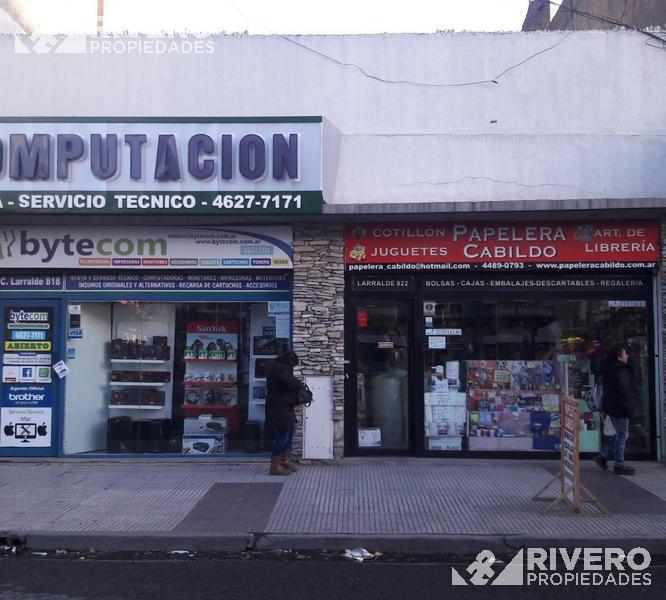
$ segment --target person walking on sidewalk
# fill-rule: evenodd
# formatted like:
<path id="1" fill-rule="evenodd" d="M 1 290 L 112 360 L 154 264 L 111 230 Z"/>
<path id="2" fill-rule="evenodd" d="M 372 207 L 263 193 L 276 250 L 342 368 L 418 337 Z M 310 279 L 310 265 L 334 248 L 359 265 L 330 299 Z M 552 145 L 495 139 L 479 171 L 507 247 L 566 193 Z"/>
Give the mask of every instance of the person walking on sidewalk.
<path id="1" fill-rule="evenodd" d="M 272 433 L 274 442 L 272 448 L 271 464 L 269 474 L 274 475 L 288 475 L 297 470 L 290 460 L 290 456 L 296 419 L 294 409 L 298 400 L 298 390 L 304 385 L 293 374 L 293 368 L 299 364 L 299 358 L 295 352 L 287 352 L 269 363 L 266 369 L 267 390 L 265 407 L 266 411 L 266 428 Z"/>
<path id="2" fill-rule="evenodd" d="M 601 454 L 595 458 L 595 462 L 605 471 L 608 467 L 608 461 L 614 458 L 614 473 L 624 475 L 633 475 L 636 471 L 624 462 L 625 447 L 628 436 L 629 419 L 633 416 L 635 399 L 636 394 L 632 370 L 628 363 L 629 357 L 625 346 L 621 345 L 612 347 L 608 354 L 603 369 L 603 383 L 602 410 L 610 419 L 615 430 L 615 435 L 607 437 L 602 447 Z"/>

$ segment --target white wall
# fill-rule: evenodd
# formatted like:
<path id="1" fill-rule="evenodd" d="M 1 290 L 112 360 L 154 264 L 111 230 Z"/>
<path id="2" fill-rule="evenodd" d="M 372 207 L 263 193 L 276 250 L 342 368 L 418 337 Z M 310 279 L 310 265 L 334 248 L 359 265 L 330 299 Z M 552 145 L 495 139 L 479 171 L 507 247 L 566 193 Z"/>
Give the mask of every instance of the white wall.
<path id="1" fill-rule="evenodd" d="M 355 36 L 302 36 L 291 39 L 344 63 L 352 64 L 377 77 L 432 85 L 390 84 L 365 76 L 356 67 L 337 64 L 280 36 L 225 36 L 206 39 L 210 53 L 182 54 L 101 53 L 100 49 L 78 54 L 15 54 L 13 37 L 0 37 L 0 70 L 3 74 L 0 115 L 121 116 L 260 116 L 323 115 L 342 132 L 335 196 L 325 199 L 330 203 L 666 197 L 666 179 L 660 175 L 666 162 L 666 102 L 666 53 L 646 45 L 647 37 L 636 32 L 595 32 L 490 34 L 483 33 Z M 562 43 L 511 70 L 494 83 L 454 87 L 436 85 L 488 80 L 558 42 Z M 127 40 L 116 38 L 118 50 L 127 49 Z"/>
<path id="2" fill-rule="evenodd" d="M 75 358 L 67 361 L 71 370 L 65 381 L 66 389 L 64 439 L 64 454 L 98 451 L 106 452 L 107 436 L 109 381 L 109 348 L 111 332 L 111 303 L 82 303 L 81 308 L 81 324 L 84 338 L 67 340 L 67 347 L 75 350 Z"/>

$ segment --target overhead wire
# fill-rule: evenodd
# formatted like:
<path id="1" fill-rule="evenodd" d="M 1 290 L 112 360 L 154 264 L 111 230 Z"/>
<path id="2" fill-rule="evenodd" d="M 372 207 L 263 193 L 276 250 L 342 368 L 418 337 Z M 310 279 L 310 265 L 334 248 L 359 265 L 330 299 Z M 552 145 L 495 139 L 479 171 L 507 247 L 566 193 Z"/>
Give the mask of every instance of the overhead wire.
<path id="1" fill-rule="evenodd" d="M 424 87 L 459 87 L 476 85 L 488 83 L 498 84 L 499 79 L 512 70 L 524 64 L 538 56 L 553 49 L 563 43 L 564 41 L 572 32 L 565 34 L 558 42 L 539 51 L 529 56 L 523 60 L 507 68 L 494 77 L 490 79 L 458 83 L 431 83 L 408 80 L 393 80 L 380 77 L 369 73 L 359 65 L 341 61 L 301 43 L 289 37 L 282 34 L 275 34 L 287 41 L 313 53 L 323 58 L 341 66 L 354 68 L 370 79 L 389 84 L 402 84 L 419 86 Z"/>
<path id="2" fill-rule="evenodd" d="M 588 19 L 606 23 L 626 28 L 637 32 L 659 41 L 662 45 L 666 45 L 666 39 L 648 30 L 602 15 L 595 14 L 570 6 L 565 5 L 564 2 L 557 2 L 552 0 L 548 0 L 548 4 L 556 6 L 561 10 L 574 14 L 577 14 Z M 658 48 L 658 46 L 645 42 L 651 47 Z M 627 7 L 626 3 L 623 12 L 623 16 Z"/>
<path id="3" fill-rule="evenodd" d="M 557 47 L 565 41 L 572 32 L 567 33 L 555 43 L 529 56 L 517 63 L 508 67 L 492 78 L 465 82 L 447 83 L 433 83 L 404 79 L 396 80 L 384 78 L 370 73 L 356 63 L 342 61 L 298 41 L 287 35 L 281 34 L 276 32 L 262 23 L 257 23 L 273 35 L 316 55 L 323 59 L 343 67 L 355 69 L 367 78 L 389 85 L 407 85 L 430 88 L 450 88 L 472 86 L 486 84 L 498 84 L 500 78 L 516 68 Z M 244 13 L 232 2 L 227 0 L 227 5 L 247 20 L 257 22 L 257 20 Z"/>
<path id="4" fill-rule="evenodd" d="M 506 74 L 539 56 L 561 45 L 574 31 L 568 32 L 557 42 L 530 55 L 519 62 L 508 67 L 495 76 L 489 79 L 482 79 L 464 82 L 446 83 L 434 83 L 405 79 L 389 79 L 371 73 L 358 64 L 351 62 L 345 62 L 300 42 L 290 36 L 276 32 L 262 23 L 258 24 L 275 36 L 280 38 L 323 59 L 342 67 L 355 69 L 365 77 L 381 83 L 392 85 L 406 85 L 429 88 L 447 88 L 464 87 L 487 84 L 499 84 L 499 80 Z M 565 6 L 561 3 L 548 0 L 548 3 L 570 12 L 589 18 L 634 30 L 659 41 L 662 45 L 666 45 L 666 39 L 662 38 L 651 32 L 610 18 Z M 227 4 L 235 11 L 249 21 L 257 21 L 242 11 L 232 2 L 227 0 Z M 658 46 L 651 44 L 647 40 L 646 45 L 657 48 Z"/>

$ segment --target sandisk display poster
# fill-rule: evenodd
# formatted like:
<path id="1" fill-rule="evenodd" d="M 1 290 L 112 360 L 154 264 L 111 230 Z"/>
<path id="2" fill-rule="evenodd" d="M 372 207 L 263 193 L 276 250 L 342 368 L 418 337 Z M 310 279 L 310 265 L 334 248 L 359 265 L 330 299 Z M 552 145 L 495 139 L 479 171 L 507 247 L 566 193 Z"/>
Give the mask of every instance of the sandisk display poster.
<path id="1" fill-rule="evenodd" d="M 52 413 L 52 382 L 50 362 L 53 339 L 53 310 L 49 307 L 7 306 L 4 311 L 2 383 L 2 393 L 0 397 L 0 447 L 13 447 L 22 448 L 51 446 Z"/>

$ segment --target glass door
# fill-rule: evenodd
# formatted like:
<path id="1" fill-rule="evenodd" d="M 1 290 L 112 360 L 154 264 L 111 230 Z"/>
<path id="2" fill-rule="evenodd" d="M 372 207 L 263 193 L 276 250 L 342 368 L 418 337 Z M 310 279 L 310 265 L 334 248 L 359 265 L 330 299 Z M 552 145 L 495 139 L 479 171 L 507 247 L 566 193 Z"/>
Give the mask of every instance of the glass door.
<path id="1" fill-rule="evenodd" d="M 352 305 L 354 323 L 349 340 L 349 355 L 351 359 L 347 373 L 348 394 L 351 404 L 349 413 L 347 446 L 350 453 L 365 453 L 384 452 L 401 454 L 411 452 L 413 448 L 412 425 L 411 378 L 412 362 L 411 305 L 406 301 L 365 301 L 359 300 Z"/>

